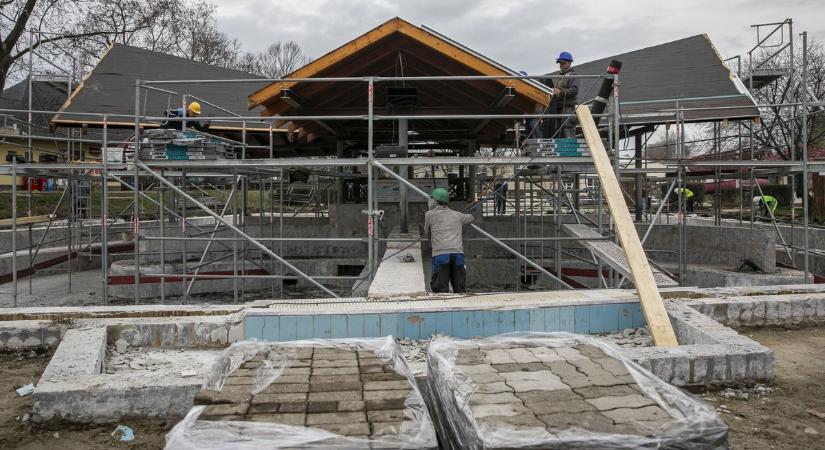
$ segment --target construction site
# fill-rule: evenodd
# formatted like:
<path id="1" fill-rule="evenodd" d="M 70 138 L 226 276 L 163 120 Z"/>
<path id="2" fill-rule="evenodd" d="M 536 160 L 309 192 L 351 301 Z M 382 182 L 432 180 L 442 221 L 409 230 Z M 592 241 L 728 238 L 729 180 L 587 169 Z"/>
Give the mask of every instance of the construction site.
<path id="1" fill-rule="evenodd" d="M 530 75 L 509 68 L 431 28 L 394 17 L 280 78 L 272 79 L 115 43 L 77 84 L 71 74 L 40 73 L 31 65 L 25 81 L 4 91 L 0 114 L 0 308 L 0 447 L 5 448 L 653 448 L 825 448 L 825 284 L 825 161 L 808 128 L 821 128 L 824 103 L 809 90 L 808 37 L 791 19 L 752 26 L 748 53 L 725 60 L 705 33 L 574 65 L 575 73 Z M 470 216 L 459 238 L 467 287 L 434 293 L 439 271 L 427 221 L 439 188 L 448 192 L 450 209 Z M 800 125 L 775 148 L 766 148 L 756 136 L 773 133 L 769 114 Z M 785 82 L 803 93 L 764 104 L 758 92 Z M 560 76 L 578 88 L 577 102 L 556 109 Z"/>

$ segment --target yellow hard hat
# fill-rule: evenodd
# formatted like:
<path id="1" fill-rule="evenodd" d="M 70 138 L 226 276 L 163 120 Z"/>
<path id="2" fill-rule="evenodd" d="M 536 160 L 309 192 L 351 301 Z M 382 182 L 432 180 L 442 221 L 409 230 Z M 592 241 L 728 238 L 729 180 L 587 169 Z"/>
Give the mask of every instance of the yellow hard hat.
<path id="1" fill-rule="evenodd" d="M 201 113 L 201 105 L 197 102 L 191 102 L 188 106 L 188 111 L 193 114 L 196 115 L 200 115 Z"/>

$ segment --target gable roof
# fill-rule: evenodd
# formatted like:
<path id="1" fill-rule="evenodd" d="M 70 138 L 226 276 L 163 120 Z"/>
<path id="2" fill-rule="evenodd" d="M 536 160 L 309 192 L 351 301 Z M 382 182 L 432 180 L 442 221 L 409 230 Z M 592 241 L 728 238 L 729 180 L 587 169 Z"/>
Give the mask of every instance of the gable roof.
<path id="1" fill-rule="evenodd" d="M 416 26 L 396 17 L 363 34 L 289 74 L 286 78 L 304 78 L 428 76 L 520 75 L 515 72 L 430 29 Z M 388 87 L 416 88 L 416 107 L 410 115 L 534 113 L 536 105 L 547 105 L 549 98 L 549 88 L 538 83 L 516 79 L 489 80 L 412 81 L 376 81 L 374 96 L 376 115 L 389 114 Z M 263 115 L 362 115 L 367 106 L 367 84 L 363 82 L 317 82 L 284 81 L 272 83 L 249 95 L 249 108 L 264 106 Z M 433 130 L 429 137 L 436 142 L 446 138 L 448 129 L 453 130 L 449 137 L 457 139 L 476 135 L 495 140 L 512 124 L 512 120 L 475 121 L 455 119 L 432 120 L 416 119 L 416 126 Z M 292 129 L 301 128 L 313 135 L 335 134 L 348 140 L 363 139 L 364 134 L 353 131 L 363 124 L 338 120 L 322 123 L 308 119 L 288 124 Z M 382 136 L 376 135 L 376 142 L 382 142 Z"/>
<path id="2" fill-rule="evenodd" d="M 67 82 L 55 79 L 49 81 L 33 79 L 32 84 L 32 109 L 42 111 L 53 111 L 60 107 L 66 99 L 68 94 Z M 4 90 L 0 96 L 0 109 L 28 110 L 29 83 L 26 79 Z M 32 117 L 32 127 L 42 129 L 32 133 L 36 135 L 46 134 L 42 130 L 48 130 L 50 115 L 34 113 Z M 0 112 L 0 115 L 12 116 L 18 127 L 27 128 L 28 112 L 18 112 L 12 113 Z"/>
<path id="3" fill-rule="evenodd" d="M 604 73 L 612 58 L 624 63 L 619 77 L 622 114 L 649 114 L 650 117 L 626 118 L 626 122 L 632 124 L 644 124 L 673 122 L 673 115 L 662 115 L 663 111 L 675 109 L 677 101 L 683 108 L 707 108 L 730 107 L 734 108 L 685 112 L 685 120 L 693 122 L 732 119 L 751 119 L 760 115 L 758 109 L 743 85 L 724 63 L 707 35 L 702 34 L 573 66 L 577 74 L 595 75 Z M 593 99 L 598 93 L 599 83 L 586 83 L 581 81 L 579 100 Z"/>
<path id="4" fill-rule="evenodd" d="M 102 57 L 96 66 L 77 87 L 52 120 L 54 124 L 70 126 L 81 125 L 101 126 L 102 122 L 101 116 L 90 113 L 101 113 L 130 115 L 134 114 L 136 80 L 183 80 L 200 79 L 205 80 L 250 79 L 249 83 L 205 84 L 175 84 L 163 86 L 166 90 L 195 96 L 240 115 L 247 115 L 246 98 L 248 93 L 260 88 L 264 83 L 254 80 L 260 77 L 249 73 L 202 63 L 175 56 L 120 44 L 113 44 Z M 161 117 L 167 109 L 180 108 L 182 100 L 181 96 L 143 88 L 141 102 L 142 114 Z M 226 112 L 202 102 L 204 116 L 229 116 Z M 135 126 L 131 118 L 120 117 L 109 119 L 109 126 Z M 241 124 L 230 122 L 213 123 L 213 128 L 235 128 Z M 148 123 L 144 126 L 154 126 Z"/>

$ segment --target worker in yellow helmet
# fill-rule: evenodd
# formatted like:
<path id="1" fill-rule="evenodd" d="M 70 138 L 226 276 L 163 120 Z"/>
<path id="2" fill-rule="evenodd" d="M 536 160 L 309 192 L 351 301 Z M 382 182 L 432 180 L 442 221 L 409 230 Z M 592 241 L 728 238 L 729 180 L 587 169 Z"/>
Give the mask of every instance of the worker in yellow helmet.
<path id="1" fill-rule="evenodd" d="M 196 102 L 190 102 L 186 109 L 180 108 L 166 111 L 166 117 L 175 118 L 187 117 L 186 125 L 187 127 L 195 130 L 205 132 L 209 130 L 209 123 L 203 123 L 199 121 L 192 120 L 188 120 L 189 117 L 193 118 L 201 116 L 202 111 L 200 103 Z M 181 130 L 183 122 L 176 120 L 174 121 L 167 121 L 161 124 L 161 128 Z"/>

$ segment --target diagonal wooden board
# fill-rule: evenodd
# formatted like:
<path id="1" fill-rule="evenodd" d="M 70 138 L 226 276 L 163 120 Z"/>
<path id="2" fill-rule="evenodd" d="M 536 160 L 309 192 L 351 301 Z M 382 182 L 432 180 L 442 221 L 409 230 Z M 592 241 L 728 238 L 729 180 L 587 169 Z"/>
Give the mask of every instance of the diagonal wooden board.
<path id="1" fill-rule="evenodd" d="M 678 346 L 678 342 L 654 278 L 652 271 L 623 197 L 621 189 L 589 108 L 585 105 L 580 105 L 575 110 L 588 146 L 608 204 L 609 210 L 615 225 L 615 229 L 624 250 L 627 262 L 640 299 L 641 306 L 655 345 L 662 347 Z"/>

